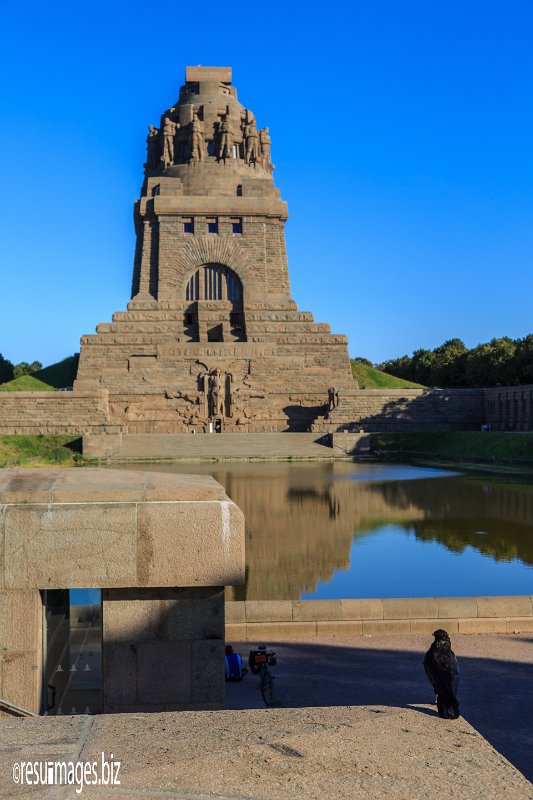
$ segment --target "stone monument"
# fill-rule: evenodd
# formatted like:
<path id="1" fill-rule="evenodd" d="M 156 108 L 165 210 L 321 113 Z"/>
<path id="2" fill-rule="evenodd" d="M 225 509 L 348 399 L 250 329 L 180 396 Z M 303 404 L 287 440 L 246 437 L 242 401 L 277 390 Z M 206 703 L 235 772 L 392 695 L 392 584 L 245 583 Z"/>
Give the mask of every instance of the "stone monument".
<path id="1" fill-rule="evenodd" d="M 288 209 L 273 181 L 269 128 L 258 129 L 255 115 L 238 101 L 230 67 L 188 67 L 177 101 L 162 113 L 159 125 L 149 125 L 144 183 L 134 214 L 137 237 L 131 299 L 127 311 L 115 313 L 111 323 L 99 324 L 96 335 L 83 336 L 75 393 L 106 398 L 100 409 L 107 419 L 102 429 L 132 433 L 166 433 L 208 430 L 216 417 L 218 428 L 227 431 L 325 431 L 333 406 L 328 394 L 331 386 L 344 399 L 355 393 L 358 385 L 352 379 L 346 336 L 331 334 L 328 324 L 316 324 L 309 312 L 300 312 L 291 297 L 284 232 Z"/>

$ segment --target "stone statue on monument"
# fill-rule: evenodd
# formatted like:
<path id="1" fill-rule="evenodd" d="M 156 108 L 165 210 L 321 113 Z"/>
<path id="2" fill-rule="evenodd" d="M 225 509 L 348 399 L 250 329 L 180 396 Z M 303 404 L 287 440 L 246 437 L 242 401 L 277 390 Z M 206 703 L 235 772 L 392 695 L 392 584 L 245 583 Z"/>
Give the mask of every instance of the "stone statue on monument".
<path id="1" fill-rule="evenodd" d="M 199 119 L 198 112 L 194 110 L 193 115 L 191 133 L 191 142 L 190 149 L 191 153 L 190 158 L 193 161 L 201 161 L 204 157 L 204 127 L 203 122 Z"/>
<path id="2" fill-rule="evenodd" d="M 249 117 L 249 121 L 245 123 L 244 129 L 245 149 L 245 162 L 248 164 L 255 163 L 258 159 L 258 139 L 259 139 L 255 120 L 253 117 Z"/>
<path id="3" fill-rule="evenodd" d="M 259 130 L 259 140 L 261 157 L 260 158 L 263 167 L 267 170 L 272 171 L 271 154 L 271 139 L 269 135 L 269 127 Z"/>
<path id="4" fill-rule="evenodd" d="M 166 166 L 172 165 L 174 162 L 174 140 L 176 132 L 179 126 L 177 122 L 173 121 L 171 117 L 167 115 L 164 119 L 163 128 L 163 152 L 161 159 Z M 171 114 L 175 109 L 170 109 Z"/>
<path id="5" fill-rule="evenodd" d="M 219 139 L 218 148 L 218 160 L 225 160 L 232 157 L 233 138 L 231 125 L 229 115 L 229 108 L 222 117 L 221 121 L 219 124 L 218 135 Z"/>
<path id="6" fill-rule="evenodd" d="M 208 395 L 210 410 L 210 416 L 215 417 L 224 416 L 224 387 L 220 369 L 218 367 L 210 374 Z"/>
<path id="7" fill-rule="evenodd" d="M 152 125 L 149 125 L 149 132 L 146 139 L 147 145 L 147 157 L 146 168 L 147 172 L 151 172 L 155 170 L 159 164 L 160 158 L 159 130 Z"/>

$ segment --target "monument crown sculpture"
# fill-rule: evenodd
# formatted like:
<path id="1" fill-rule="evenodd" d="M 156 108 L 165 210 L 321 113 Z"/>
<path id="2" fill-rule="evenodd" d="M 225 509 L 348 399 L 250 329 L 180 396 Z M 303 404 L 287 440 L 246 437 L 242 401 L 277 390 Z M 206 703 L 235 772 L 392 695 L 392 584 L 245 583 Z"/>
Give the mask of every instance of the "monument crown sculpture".
<path id="1" fill-rule="evenodd" d="M 328 415 L 340 421 L 343 401 L 358 388 L 352 378 L 346 336 L 332 335 L 328 325 L 315 323 L 310 312 L 299 312 L 291 297 L 284 233 L 288 210 L 273 182 L 269 128 L 258 128 L 254 113 L 239 103 L 229 67 L 189 67 L 177 101 L 162 114 L 159 127 L 149 125 L 144 183 L 134 213 L 137 238 L 131 296 L 127 311 L 113 314 L 113 322 L 98 325 L 96 335 L 83 336 L 75 392 L 98 393 L 107 428 L 132 433 L 163 433 L 207 430 L 211 423 L 219 430 L 268 431 L 326 429 Z"/>

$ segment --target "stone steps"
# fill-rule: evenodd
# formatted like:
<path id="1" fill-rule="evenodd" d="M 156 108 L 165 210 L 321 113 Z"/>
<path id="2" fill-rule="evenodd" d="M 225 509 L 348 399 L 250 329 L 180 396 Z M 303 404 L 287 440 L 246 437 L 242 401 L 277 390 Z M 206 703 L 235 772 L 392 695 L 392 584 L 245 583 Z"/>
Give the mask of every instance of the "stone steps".
<path id="1" fill-rule="evenodd" d="M 112 461 L 137 460 L 193 460 L 244 459 L 255 458 L 259 459 L 326 458 L 338 457 L 339 454 L 330 447 L 317 443 L 318 435 L 311 433 L 275 433 L 243 434 L 234 433 L 206 434 L 123 434 L 120 451 L 112 457 Z"/>

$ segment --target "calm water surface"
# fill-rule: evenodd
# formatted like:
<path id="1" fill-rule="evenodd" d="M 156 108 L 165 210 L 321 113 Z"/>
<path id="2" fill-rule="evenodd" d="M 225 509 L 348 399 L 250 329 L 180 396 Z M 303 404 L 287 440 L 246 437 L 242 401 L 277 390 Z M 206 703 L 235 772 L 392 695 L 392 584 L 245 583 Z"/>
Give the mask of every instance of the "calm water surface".
<path id="1" fill-rule="evenodd" d="M 227 493 L 243 509 L 246 520 L 246 586 L 227 590 L 232 599 L 328 599 L 370 597 L 401 597 L 533 594 L 533 485 L 467 477 L 444 471 L 398 465 L 334 463 L 241 463 L 149 465 L 149 470 L 209 474 L 225 486 Z"/>

